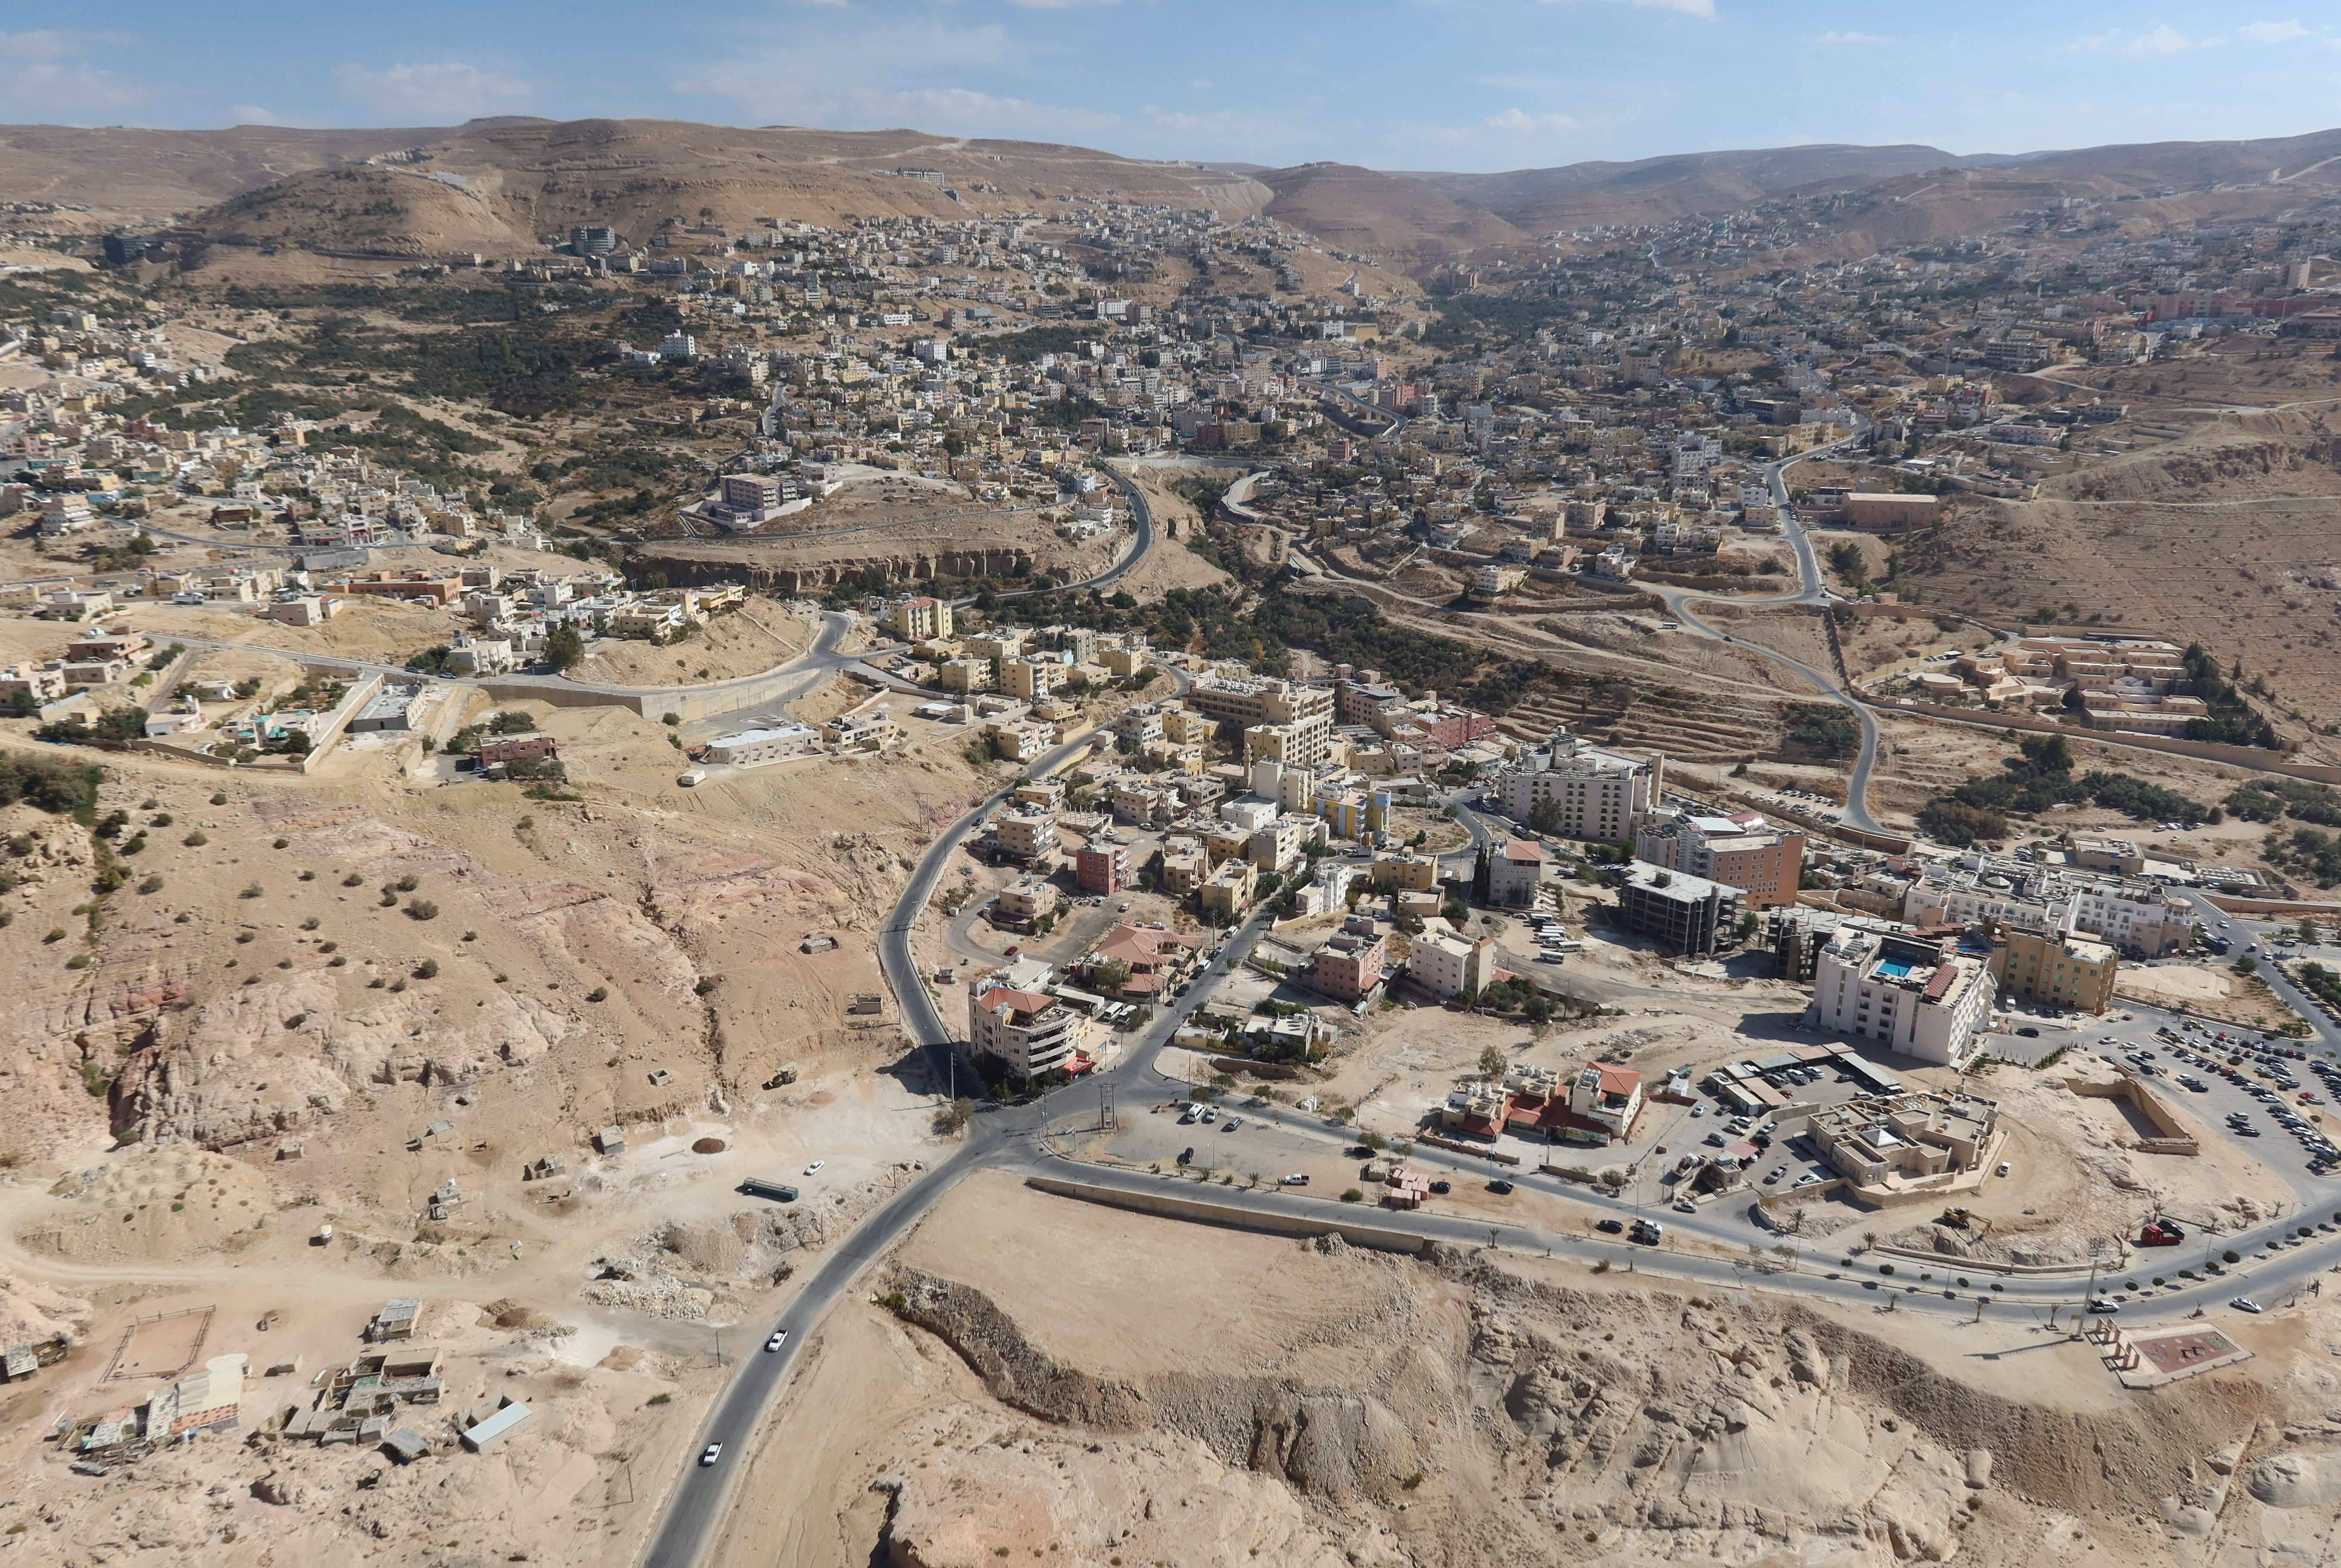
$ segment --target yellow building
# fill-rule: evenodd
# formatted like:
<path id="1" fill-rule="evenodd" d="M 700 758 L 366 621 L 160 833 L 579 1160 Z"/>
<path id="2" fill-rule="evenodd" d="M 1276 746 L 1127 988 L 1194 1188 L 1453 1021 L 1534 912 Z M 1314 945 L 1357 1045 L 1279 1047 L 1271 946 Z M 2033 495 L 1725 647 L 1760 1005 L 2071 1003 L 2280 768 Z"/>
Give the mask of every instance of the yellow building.
<path id="1" fill-rule="evenodd" d="M 920 596 L 908 599 L 894 605 L 890 624 L 895 635 L 909 642 L 951 637 L 953 630 L 953 611 L 950 603 L 934 598 Z"/>
<path id="2" fill-rule="evenodd" d="M 2001 993 L 2017 1001 L 2099 1014 L 2112 1008 L 2118 958 L 2111 946 L 2075 934 L 2064 934 L 2003 926 L 1995 928 L 1990 969 Z"/>
<path id="3" fill-rule="evenodd" d="M 1437 887 L 1439 878 L 1438 862 L 1430 858 L 1408 854 L 1384 854 L 1377 856 L 1371 865 L 1370 874 L 1371 885 L 1377 889 L 1430 890 Z"/>
<path id="4" fill-rule="evenodd" d="M 1251 905 L 1257 894 L 1258 870 L 1250 860 L 1235 858 L 1225 861 L 1200 890 L 1200 901 L 1203 912 L 1233 922 Z"/>
<path id="5" fill-rule="evenodd" d="M 940 667 L 941 683 L 946 690 L 971 692 L 992 690 L 993 681 L 992 663 L 989 659 L 959 659 L 947 661 Z"/>

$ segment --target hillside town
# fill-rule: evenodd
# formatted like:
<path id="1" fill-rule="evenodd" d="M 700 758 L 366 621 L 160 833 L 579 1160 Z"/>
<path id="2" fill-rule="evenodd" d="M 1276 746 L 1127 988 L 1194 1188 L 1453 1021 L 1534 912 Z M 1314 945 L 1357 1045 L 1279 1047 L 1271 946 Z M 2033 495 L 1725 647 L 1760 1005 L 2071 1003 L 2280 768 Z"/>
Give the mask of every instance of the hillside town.
<path id="1" fill-rule="evenodd" d="M 192 1562 L 802 1563 L 1266 1560 L 1319 1568 L 1561 1562 L 2310 1559 L 2327 1534 L 2341 1449 L 2313 1372 L 2341 1168 L 2341 726 L 2330 524 L 2341 140 L 2148 149 L 2007 156 L 1803 145 L 1657 168 L 1400 174 L 1320 160 L 1280 169 L 926 134 L 546 120 L 517 111 L 442 130 L 196 132 L 106 204 L 0 196 L 0 950 L 19 979 L 0 1142 L 0 1452 L 26 1480 L 0 1539 L 53 1568 L 161 1548 Z M 18 160 L 54 159 L 118 133 L 0 127 Z"/>

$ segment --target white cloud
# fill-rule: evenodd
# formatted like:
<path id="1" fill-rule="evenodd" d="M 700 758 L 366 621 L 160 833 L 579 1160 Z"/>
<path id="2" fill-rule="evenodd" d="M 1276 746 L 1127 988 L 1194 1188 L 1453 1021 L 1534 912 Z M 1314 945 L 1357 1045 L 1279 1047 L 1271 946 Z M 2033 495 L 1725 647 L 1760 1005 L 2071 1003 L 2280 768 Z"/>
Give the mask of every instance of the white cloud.
<path id="1" fill-rule="evenodd" d="M 1214 84 L 1211 81 L 1205 79 L 1199 79 L 1189 83 L 1190 91 L 1207 92 L 1213 89 Z"/>
<path id="2" fill-rule="evenodd" d="M 1120 4 L 1120 0 L 1008 0 L 1009 4 L 1019 8 L 1033 10 L 1060 10 L 1079 8 L 1093 5 L 1111 5 Z"/>
<path id="3" fill-rule="evenodd" d="M 1890 41 L 1884 36 L 1855 31 L 1837 32 L 1832 31 L 1818 35 L 1812 41 L 1824 45 L 1853 45 L 1883 44 Z"/>
<path id="4" fill-rule="evenodd" d="M 2077 39 L 2070 47 L 2075 52 L 2117 52 L 2137 56 L 2168 56 L 2219 46 L 2227 41 L 2223 34 L 2198 38 L 2187 35 L 2167 23 L 2147 32 L 2127 36 L 2118 28 Z"/>
<path id="5" fill-rule="evenodd" d="M 2218 45 L 2226 41 L 2222 35 L 2201 39 L 2188 37 L 2168 24 L 2163 24 L 2132 40 L 2124 48 L 2131 55 L 2176 55 Z"/>
<path id="6" fill-rule="evenodd" d="M 378 71 L 350 64 L 334 71 L 341 94 L 386 117 L 415 124 L 460 122 L 473 117 L 515 113 L 531 105 L 536 88 L 522 78 L 462 63 L 452 62 L 414 65 L 398 64 Z"/>
<path id="7" fill-rule="evenodd" d="M 261 106 L 247 104 L 234 104 L 228 111 L 227 123 L 231 127 L 240 125 L 301 128 L 319 128 L 327 123 L 322 120 L 281 114 Z"/>
<path id="8" fill-rule="evenodd" d="M 2277 22 L 2256 22 L 2240 26 L 2237 31 L 2241 36 L 2254 42 L 2267 44 L 2280 43 L 2312 35 L 2312 31 L 2296 19 Z"/>
<path id="9" fill-rule="evenodd" d="M 676 92 L 728 98 L 755 123 L 834 126 L 842 128 L 906 127 L 954 134 L 1051 139 L 1101 136 L 1129 124 L 1123 116 L 958 85 L 954 80 L 995 79 L 997 72 L 1025 60 L 1005 29 L 994 23 L 971 25 L 943 17 L 866 23 L 857 15 L 803 21 L 771 43 L 732 49 L 712 68 L 672 83 Z M 933 84 L 905 88 L 904 82 Z"/>
<path id="10" fill-rule="evenodd" d="M 95 46 L 131 42 L 125 35 L 60 30 L 42 30 L 12 35 L 0 33 L 0 114 L 10 117 L 60 115 L 76 123 L 86 123 L 95 114 L 123 110 L 144 104 L 154 95 L 147 86 L 84 60 Z"/>

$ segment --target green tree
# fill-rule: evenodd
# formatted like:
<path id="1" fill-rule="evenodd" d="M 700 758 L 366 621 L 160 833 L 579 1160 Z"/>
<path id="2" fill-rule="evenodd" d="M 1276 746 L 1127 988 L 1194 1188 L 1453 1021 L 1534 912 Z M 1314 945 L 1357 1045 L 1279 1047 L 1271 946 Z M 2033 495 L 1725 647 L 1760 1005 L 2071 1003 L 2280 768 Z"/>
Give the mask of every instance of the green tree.
<path id="1" fill-rule="evenodd" d="M 1510 1064 L 1501 1048 L 1492 1044 L 1483 1048 L 1479 1060 L 1479 1069 L 1483 1076 L 1491 1078 L 1500 1078 L 1509 1069 Z"/>
<path id="2" fill-rule="evenodd" d="M 544 660 L 547 667 L 556 673 L 564 673 L 581 661 L 584 656 L 583 637 L 573 625 L 563 624 L 553 630 L 546 639 Z"/>

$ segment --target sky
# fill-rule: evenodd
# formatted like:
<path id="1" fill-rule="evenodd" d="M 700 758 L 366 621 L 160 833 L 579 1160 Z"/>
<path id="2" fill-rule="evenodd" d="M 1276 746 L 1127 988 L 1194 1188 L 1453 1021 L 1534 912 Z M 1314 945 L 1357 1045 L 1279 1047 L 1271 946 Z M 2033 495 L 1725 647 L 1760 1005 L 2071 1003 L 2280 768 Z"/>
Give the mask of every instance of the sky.
<path id="1" fill-rule="evenodd" d="M 1285 164 L 1329 159 L 1387 169 L 1490 170 L 1814 142 L 1924 143 L 1959 154 L 2299 134 L 2341 124 L 2341 5 L 2303 8 L 1987 1 L 1929 7 L 1748 0 L 706 0 L 672 11 L 630 0 L 402 0 L 395 5 L 319 5 L 280 0 L 112 0 L 99 27 L 25 28 L 32 6 L 0 10 L 0 122 L 214 128 L 232 124 L 445 125 L 488 114 L 639 118 L 862 129 L 902 126 L 951 134 L 1079 143 L 1135 156 Z M 96 9 L 54 7 L 61 22 Z"/>

